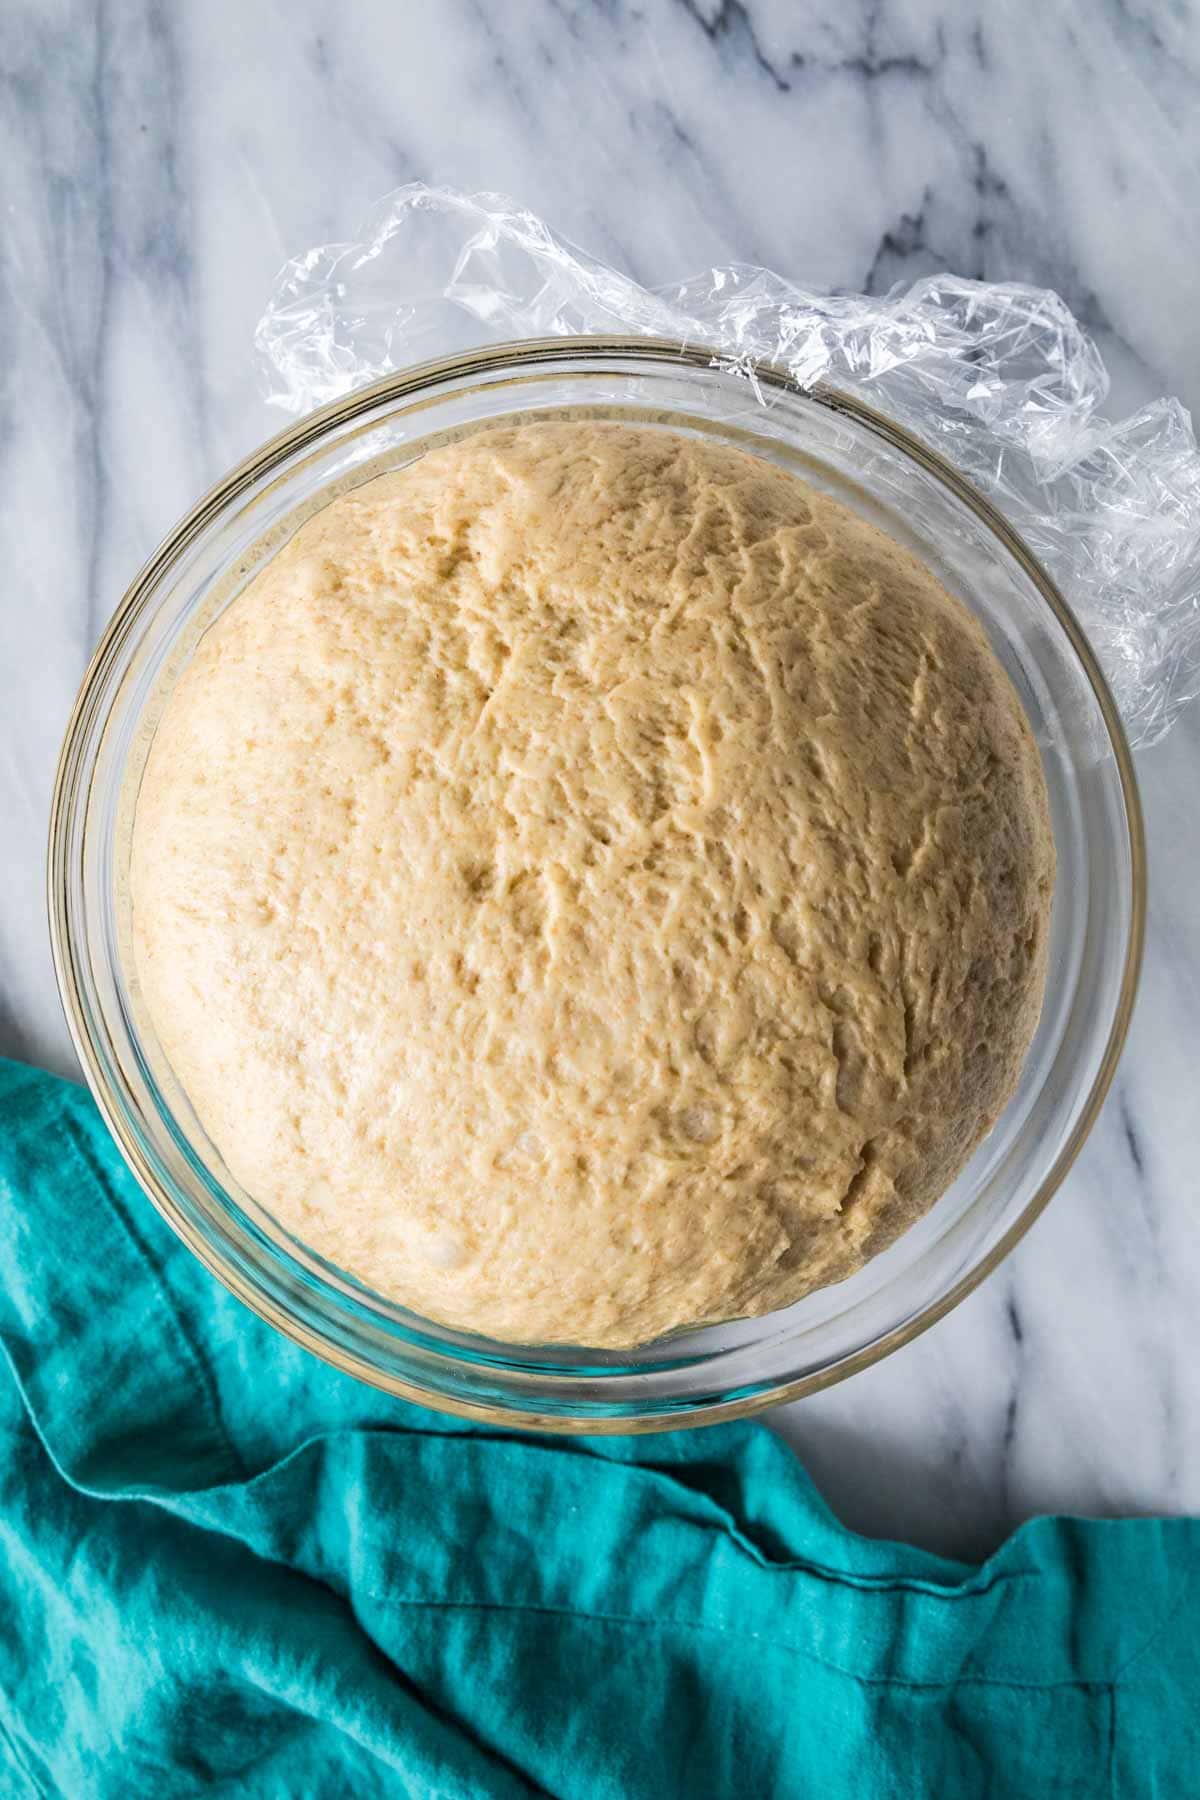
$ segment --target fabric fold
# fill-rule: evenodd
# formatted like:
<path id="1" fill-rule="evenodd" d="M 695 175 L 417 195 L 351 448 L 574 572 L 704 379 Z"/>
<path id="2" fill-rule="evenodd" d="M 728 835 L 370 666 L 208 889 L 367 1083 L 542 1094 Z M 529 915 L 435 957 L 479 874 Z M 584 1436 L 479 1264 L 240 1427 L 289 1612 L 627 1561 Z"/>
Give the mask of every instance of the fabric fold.
<path id="1" fill-rule="evenodd" d="M 392 1400 L 325 1367 L 253 1317 L 195 1263 L 139 1192 L 83 1090 L 13 1063 L 0 1064 L 0 1759 L 13 1795 L 613 1795 L 1165 1795 L 1186 1792 L 1199 1742 L 1200 1642 L 1190 1581 L 1200 1547 L 1196 1522 L 1035 1520 L 978 1569 L 846 1531 L 823 1504 L 789 1450 L 760 1424 L 624 1439 L 558 1439 L 472 1427 Z"/>

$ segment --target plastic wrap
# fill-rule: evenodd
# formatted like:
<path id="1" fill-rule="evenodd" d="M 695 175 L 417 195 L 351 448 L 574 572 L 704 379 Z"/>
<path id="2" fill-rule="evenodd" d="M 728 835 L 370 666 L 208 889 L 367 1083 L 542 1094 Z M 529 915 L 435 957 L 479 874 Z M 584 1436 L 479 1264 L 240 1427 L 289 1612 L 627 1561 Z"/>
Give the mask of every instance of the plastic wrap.
<path id="1" fill-rule="evenodd" d="M 1061 586 L 1101 659 L 1134 746 L 1156 743 L 1200 685 L 1200 459 L 1188 412 L 1172 399 L 1157 400 L 1119 423 L 1103 417 L 1109 379 L 1096 347 L 1059 297 L 1048 290 L 939 275 L 881 297 L 818 294 L 760 268 L 732 264 L 653 292 L 557 237 L 538 218 L 504 198 L 412 185 L 397 189 L 373 210 L 357 240 L 314 248 L 283 267 L 255 336 L 263 386 L 267 399 L 297 415 L 406 365 L 492 340 L 594 333 L 664 336 L 712 347 L 714 359 L 744 374 L 760 403 L 770 403 L 753 379 L 757 361 L 782 366 L 803 388 L 826 384 L 865 399 L 919 436 L 970 477 L 1009 519 Z"/>

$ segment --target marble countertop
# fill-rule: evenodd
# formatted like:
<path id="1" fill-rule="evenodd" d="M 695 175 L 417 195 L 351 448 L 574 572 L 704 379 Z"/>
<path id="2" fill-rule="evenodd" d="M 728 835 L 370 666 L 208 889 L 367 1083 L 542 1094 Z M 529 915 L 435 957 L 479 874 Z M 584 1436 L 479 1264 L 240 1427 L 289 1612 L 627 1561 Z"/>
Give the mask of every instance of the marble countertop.
<path id="1" fill-rule="evenodd" d="M 0 564 L 9 574 L 0 614 L 0 1051 L 68 1071 L 74 1066 L 53 983 L 43 917 L 42 848 L 54 758 L 76 685 L 100 628 L 148 550 L 212 479 L 282 421 L 256 397 L 249 341 L 274 273 L 288 254 L 353 232 L 370 201 L 410 179 L 507 190 L 574 239 L 651 285 L 733 258 L 760 262 L 811 284 L 877 291 L 934 269 L 1055 286 L 1096 335 L 1112 372 L 1114 413 L 1164 391 L 1200 403 L 1200 12 L 1196 0 L 995 0 L 987 7 L 930 0 L 530 0 L 506 9 L 471 0 L 276 3 L 11 0 L 0 37 L 0 161 L 5 171 L 0 277 L 5 368 L 0 401 Z M 1033 1512 L 1200 1512 L 1198 1305 L 1200 1294 L 1195 1070 L 1200 1064 L 1200 701 L 1163 744 L 1139 757 L 1153 867 L 1146 969 L 1134 1031 L 1106 1109 L 1066 1187 L 1007 1264 L 941 1325 L 872 1371 L 773 1416 L 850 1524 L 974 1557 Z"/>

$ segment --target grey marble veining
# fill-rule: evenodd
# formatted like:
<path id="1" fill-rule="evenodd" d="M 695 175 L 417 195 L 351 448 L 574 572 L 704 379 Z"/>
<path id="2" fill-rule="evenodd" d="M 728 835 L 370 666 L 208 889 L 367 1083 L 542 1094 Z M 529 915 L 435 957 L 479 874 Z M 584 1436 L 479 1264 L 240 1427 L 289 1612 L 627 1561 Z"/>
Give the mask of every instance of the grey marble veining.
<path id="1" fill-rule="evenodd" d="M 759 261 L 812 284 L 878 290 L 936 269 L 1054 285 L 1097 335 L 1113 375 L 1116 412 L 1163 391 L 1200 403 L 1200 10 L 1193 0 L 997 0 L 986 7 L 925 0 L 530 0 L 505 8 L 479 0 L 288 1 L 10 0 L 0 21 L 0 316 L 6 358 L 0 388 L 0 823 L 0 1050 L 70 1070 L 43 928 L 42 851 L 54 755 L 75 688 L 101 625 L 149 549 L 208 482 L 278 423 L 256 397 L 249 338 L 277 265 L 303 246 L 351 234 L 372 199 L 413 178 L 509 191 L 570 236 L 653 285 L 732 258 Z M 1200 1511 L 1196 1321 L 1200 1296 L 1195 1069 L 1200 1060 L 1200 705 L 1140 761 L 1154 870 L 1147 963 L 1139 1014 L 1115 1090 L 1078 1166 L 1042 1221 L 998 1275 L 940 1326 L 883 1365 L 778 1417 L 836 1508 L 855 1525 L 976 1555 L 1033 1511 Z"/>

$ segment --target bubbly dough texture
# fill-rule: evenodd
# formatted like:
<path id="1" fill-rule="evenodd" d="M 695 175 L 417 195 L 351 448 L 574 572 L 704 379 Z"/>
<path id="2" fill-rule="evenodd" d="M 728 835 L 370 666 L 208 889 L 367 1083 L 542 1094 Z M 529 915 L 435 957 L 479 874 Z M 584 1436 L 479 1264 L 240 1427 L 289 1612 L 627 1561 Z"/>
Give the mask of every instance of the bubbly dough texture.
<path id="1" fill-rule="evenodd" d="M 132 858 L 133 929 L 141 992 L 166 1052 L 205 1127 L 243 1187 L 310 1246 L 383 1293 L 436 1320 L 510 1340 L 626 1346 L 680 1326 L 769 1310 L 850 1273 L 921 1215 L 944 1190 L 1009 1098 L 1040 1012 L 1054 860 L 1040 760 L 1014 693 L 977 623 L 908 552 L 790 474 L 749 455 L 654 428 L 562 421 L 480 432 L 339 498 L 305 524 L 207 633 L 164 708 L 137 799 Z"/>

